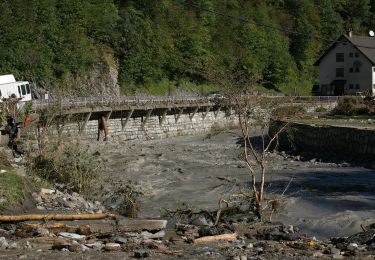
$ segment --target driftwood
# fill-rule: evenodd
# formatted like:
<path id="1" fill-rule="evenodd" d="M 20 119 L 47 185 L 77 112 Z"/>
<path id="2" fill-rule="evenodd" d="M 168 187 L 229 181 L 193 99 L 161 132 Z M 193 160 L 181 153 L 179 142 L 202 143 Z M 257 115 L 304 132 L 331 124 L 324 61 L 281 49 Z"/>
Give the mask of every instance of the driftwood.
<path id="1" fill-rule="evenodd" d="M 52 233 L 57 234 L 61 232 L 65 232 L 82 234 L 87 235 L 92 233 L 91 230 L 90 225 L 79 225 L 81 224 L 73 225 L 67 225 L 63 223 L 49 223 L 41 225 L 38 223 L 25 223 L 24 225 L 23 223 L 23 228 L 27 230 L 35 230 L 40 226 L 48 230 Z"/>
<path id="2" fill-rule="evenodd" d="M 25 230 L 31 230 L 36 229 L 40 226 L 47 229 L 53 233 L 66 232 L 84 234 L 88 235 L 91 234 L 101 234 L 105 236 L 107 234 L 111 234 L 114 232 L 130 232 L 153 231 L 157 231 L 165 229 L 167 225 L 167 220 L 154 220 L 136 219 L 124 218 L 117 215 L 116 219 L 96 220 L 98 221 L 92 220 L 67 221 L 44 223 L 35 222 L 31 222 L 23 223 L 22 225 Z"/>
<path id="3" fill-rule="evenodd" d="M 70 242 L 70 240 L 66 238 L 56 237 L 37 237 L 33 238 L 29 238 L 28 241 L 32 243 L 41 244 L 45 244 L 62 245 L 69 244 Z"/>
<path id="4" fill-rule="evenodd" d="M 232 241 L 236 240 L 237 236 L 237 233 L 233 233 L 231 234 L 227 234 L 212 236 L 201 237 L 194 240 L 194 243 L 199 244 L 207 243 L 211 242 L 220 241 Z"/>
<path id="5" fill-rule="evenodd" d="M 14 215 L 10 216 L 0 215 L 0 222 L 20 222 L 24 221 L 43 220 L 54 220 L 58 221 L 69 220 L 90 220 L 103 219 L 115 217 L 115 215 L 111 214 L 29 214 L 25 215 Z"/>

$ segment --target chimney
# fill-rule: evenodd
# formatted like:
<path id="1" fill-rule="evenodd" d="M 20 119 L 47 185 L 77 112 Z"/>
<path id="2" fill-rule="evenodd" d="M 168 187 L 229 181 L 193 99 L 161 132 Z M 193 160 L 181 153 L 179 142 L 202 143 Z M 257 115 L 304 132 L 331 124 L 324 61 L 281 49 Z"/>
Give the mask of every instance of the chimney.
<path id="1" fill-rule="evenodd" d="M 349 28 L 348 33 L 349 38 L 352 38 L 353 34 L 353 32 L 352 28 Z"/>

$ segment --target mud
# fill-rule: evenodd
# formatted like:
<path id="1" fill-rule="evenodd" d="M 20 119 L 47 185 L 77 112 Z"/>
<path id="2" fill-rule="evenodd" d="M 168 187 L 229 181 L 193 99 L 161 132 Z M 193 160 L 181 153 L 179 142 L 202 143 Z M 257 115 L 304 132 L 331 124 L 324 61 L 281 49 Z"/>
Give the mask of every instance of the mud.
<path id="1" fill-rule="evenodd" d="M 250 179 L 249 174 L 242 160 L 242 151 L 239 132 L 234 130 L 224 132 L 217 135 L 205 135 L 180 137 L 163 140 L 154 140 L 142 142 L 111 142 L 95 144 L 91 144 L 91 149 L 100 151 L 102 157 L 105 162 L 105 173 L 102 178 L 104 184 L 108 177 L 137 181 L 140 187 L 145 193 L 142 200 L 142 206 L 141 217 L 155 218 L 163 216 L 163 209 L 171 209 L 178 208 L 183 202 L 196 209 L 215 209 L 221 197 L 233 191 L 234 186 L 248 187 Z M 360 224 L 375 222 L 375 171 L 363 168 L 350 167 L 345 163 L 338 164 L 332 163 L 321 163 L 314 160 L 304 162 L 297 157 L 290 157 L 284 154 L 272 153 L 269 157 L 269 165 L 267 177 L 267 192 L 278 194 L 283 192 L 292 178 L 291 184 L 285 192 L 286 202 L 275 219 L 298 227 L 307 234 L 321 238 L 328 238 L 332 236 L 346 236 L 361 231 Z"/>

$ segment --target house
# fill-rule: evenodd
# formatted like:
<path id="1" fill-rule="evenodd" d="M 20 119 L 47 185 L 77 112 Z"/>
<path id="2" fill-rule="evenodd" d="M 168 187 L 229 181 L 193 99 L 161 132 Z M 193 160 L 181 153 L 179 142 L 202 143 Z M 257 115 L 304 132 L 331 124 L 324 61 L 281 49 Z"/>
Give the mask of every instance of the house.
<path id="1" fill-rule="evenodd" d="M 359 93 L 375 95 L 375 37 L 356 36 L 351 32 L 343 35 L 332 45 L 328 48 L 322 56 L 318 59 L 314 65 L 319 67 L 319 84 L 315 90 L 319 95 L 355 95 Z"/>

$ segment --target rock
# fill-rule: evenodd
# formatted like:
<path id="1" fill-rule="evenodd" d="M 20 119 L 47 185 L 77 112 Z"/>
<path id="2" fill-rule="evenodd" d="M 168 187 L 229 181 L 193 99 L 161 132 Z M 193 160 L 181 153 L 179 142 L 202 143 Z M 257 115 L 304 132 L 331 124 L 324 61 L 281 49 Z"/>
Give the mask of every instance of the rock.
<path id="1" fill-rule="evenodd" d="M 343 255 L 339 254 L 334 254 L 332 257 L 332 259 L 343 259 L 344 258 Z"/>
<path id="2" fill-rule="evenodd" d="M 84 252 L 90 251 L 90 248 L 84 245 L 81 245 L 81 251 Z"/>
<path id="3" fill-rule="evenodd" d="M 51 194 L 55 193 L 55 190 L 51 189 L 48 189 L 42 188 L 40 193 L 43 194 Z"/>
<path id="4" fill-rule="evenodd" d="M 22 259 L 26 259 L 27 257 L 27 255 L 21 255 L 17 258 Z"/>
<path id="5" fill-rule="evenodd" d="M 314 252 L 313 255 L 314 258 L 320 258 L 324 256 L 325 255 L 321 252 Z"/>
<path id="6" fill-rule="evenodd" d="M 165 235 L 165 231 L 161 230 L 163 231 L 160 231 L 156 233 L 151 233 L 147 231 L 142 232 L 141 235 L 146 238 L 151 239 L 160 239 L 164 237 Z"/>
<path id="7" fill-rule="evenodd" d="M 128 241 L 128 239 L 124 237 L 117 237 L 113 240 L 116 242 L 122 244 L 126 244 Z"/>
<path id="8" fill-rule="evenodd" d="M 69 208 L 74 208 L 75 207 L 74 203 L 73 203 L 69 201 L 64 201 L 63 204 L 64 207 Z"/>
<path id="9" fill-rule="evenodd" d="M 8 246 L 9 245 L 5 237 L 0 237 L 0 249 L 6 249 Z"/>
<path id="10" fill-rule="evenodd" d="M 39 210 L 45 210 L 46 208 L 42 206 L 38 205 L 36 208 Z"/>
<path id="11" fill-rule="evenodd" d="M 331 248 L 330 252 L 332 253 L 330 254 L 336 255 L 334 254 L 339 254 L 342 252 L 340 250 L 334 247 L 332 248 Z"/>
<path id="12" fill-rule="evenodd" d="M 96 243 L 85 244 L 86 247 L 87 245 L 87 247 L 92 249 L 98 251 L 102 250 L 104 247 L 104 245 L 100 242 L 94 242 Z"/>
<path id="13" fill-rule="evenodd" d="M 208 222 L 206 218 L 204 216 L 200 216 L 196 218 L 191 221 L 191 224 L 197 226 L 212 226 L 213 224 Z"/>
<path id="14" fill-rule="evenodd" d="M 24 247 L 26 249 L 31 249 L 32 247 L 32 246 L 29 241 L 26 241 Z"/>
<path id="15" fill-rule="evenodd" d="M 50 236 L 50 233 L 47 229 L 40 226 L 39 225 L 36 231 L 37 235 L 39 235 L 43 237 L 47 237 Z"/>
<path id="16" fill-rule="evenodd" d="M 352 251 L 354 251 L 358 249 L 358 244 L 354 243 L 351 243 L 347 246 L 347 250 Z"/>
<path id="17" fill-rule="evenodd" d="M 240 260 L 246 260 L 249 259 L 245 256 L 242 256 L 241 255 Z"/>
<path id="18" fill-rule="evenodd" d="M 82 248 L 80 244 L 70 244 L 72 245 L 68 245 L 67 249 L 71 252 L 79 253 L 82 252 Z"/>
<path id="19" fill-rule="evenodd" d="M 134 252 L 134 257 L 137 258 L 145 258 L 149 257 L 150 253 L 149 255 L 149 252 L 143 250 L 139 250 Z"/>
<path id="20" fill-rule="evenodd" d="M 15 242 L 12 243 L 8 245 L 8 249 L 19 249 L 19 245 Z"/>
<path id="21" fill-rule="evenodd" d="M 105 244 L 105 250 L 108 251 L 117 251 L 121 250 L 121 245 L 117 243 L 109 243 Z"/>
<path id="22" fill-rule="evenodd" d="M 83 239 L 87 237 L 84 235 L 75 234 L 75 233 L 62 232 L 58 234 L 58 236 L 66 238 L 77 239 Z"/>
<path id="23" fill-rule="evenodd" d="M 250 249 L 254 248 L 254 247 L 253 243 L 249 243 L 246 248 Z"/>

